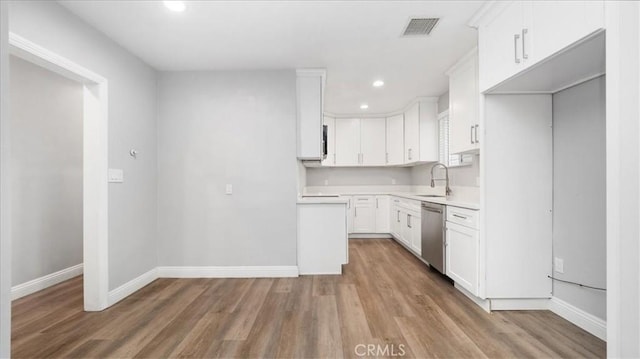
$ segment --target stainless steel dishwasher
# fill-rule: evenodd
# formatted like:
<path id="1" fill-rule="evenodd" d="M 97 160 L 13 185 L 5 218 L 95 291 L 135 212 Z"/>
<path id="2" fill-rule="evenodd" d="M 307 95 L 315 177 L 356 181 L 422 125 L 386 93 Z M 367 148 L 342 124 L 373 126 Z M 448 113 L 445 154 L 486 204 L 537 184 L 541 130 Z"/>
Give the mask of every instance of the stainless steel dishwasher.
<path id="1" fill-rule="evenodd" d="M 444 226 L 446 206 L 427 202 L 422 202 L 421 211 L 421 247 L 422 258 L 433 268 L 444 274 L 445 270 L 445 248 L 444 244 L 445 234 L 445 230 Z"/>

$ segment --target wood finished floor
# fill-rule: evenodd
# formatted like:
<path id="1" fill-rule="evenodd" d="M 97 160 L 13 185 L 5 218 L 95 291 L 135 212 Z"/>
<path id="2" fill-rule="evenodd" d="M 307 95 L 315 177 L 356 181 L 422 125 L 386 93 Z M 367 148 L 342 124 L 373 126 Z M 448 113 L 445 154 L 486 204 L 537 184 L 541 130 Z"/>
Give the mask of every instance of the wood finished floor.
<path id="1" fill-rule="evenodd" d="M 329 358 L 356 357 L 357 344 L 375 344 L 395 355 L 404 353 L 404 357 L 493 358 L 605 357 L 605 343 L 548 311 L 495 312 L 488 315 L 455 289 L 437 273 L 433 272 L 391 239 L 352 240 L 350 244 L 350 264 L 344 267 L 344 276 L 305 276 L 298 278 L 266 279 L 159 279 L 111 308 L 102 312 L 86 313 L 82 311 L 82 283 L 79 277 L 13 302 L 12 356 L 16 358 L 160 358 L 169 357 L 192 358 Z M 360 355 L 366 347 L 359 346 Z"/>

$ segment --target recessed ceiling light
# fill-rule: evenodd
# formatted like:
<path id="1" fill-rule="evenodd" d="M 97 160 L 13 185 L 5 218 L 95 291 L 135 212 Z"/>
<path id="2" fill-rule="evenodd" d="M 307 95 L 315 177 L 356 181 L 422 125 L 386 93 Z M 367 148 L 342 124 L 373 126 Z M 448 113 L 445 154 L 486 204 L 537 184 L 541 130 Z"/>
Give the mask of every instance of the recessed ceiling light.
<path id="1" fill-rule="evenodd" d="M 384 81 L 380 80 L 377 80 L 373 82 L 373 86 L 376 87 L 382 87 L 384 85 Z"/>
<path id="2" fill-rule="evenodd" d="M 171 11 L 176 12 L 182 12 L 185 10 L 186 6 L 184 2 L 182 1 L 163 1 L 165 7 Z"/>
<path id="3" fill-rule="evenodd" d="M 360 107 L 360 109 L 367 109 L 369 108 L 368 104 L 361 104 Z"/>

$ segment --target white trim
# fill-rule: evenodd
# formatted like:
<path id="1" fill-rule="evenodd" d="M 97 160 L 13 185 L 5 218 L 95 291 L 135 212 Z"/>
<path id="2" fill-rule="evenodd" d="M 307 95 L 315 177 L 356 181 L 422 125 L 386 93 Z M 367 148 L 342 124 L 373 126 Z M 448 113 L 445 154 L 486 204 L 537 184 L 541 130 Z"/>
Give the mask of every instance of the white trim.
<path id="1" fill-rule="evenodd" d="M 82 274 L 83 272 L 83 263 L 63 269 L 59 271 L 37 278 L 21 284 L 16 285 L 11 288 L 11 301 L 15 300 L 55 285 Z"/>
<path id="2" fill-rule="evenodd" d="M 548 306 L 549 310 L 563 318 L 588 332 L 606 342 L 607 332 L 607 328 L 606 321 L 601 319 L 574 306 L 556 297 L 552 297 L 549 301 Z"/>
<path id="3" fill-rule="evenodd" d="M 137 291 L 141 289 L 152 282 L 158 279 L 158 268 L 154 268 L 149 271 L 128 282 L 109 292 L 108 297 L 109 307 L 115 304 Z"/>
<path id="4" fill-rule="evenodd" d="M 491 306 L 491 311 L 510 310 L 548 310 L 549 306 L 549 298 L 514 298 L 516 299 L 508 298 L 493 298 L 489 299 Z"/>
<path id="5" fill-rule="evenodd" d="M 470 293 L 470 292 L 460 285 L 454 282 L 454 287 L 463 294 L 484 310 L 489 313 L 491 310 L 491 304 L 489 300 L 480 298 Z"/>
<path id="6" fill-rule="evenodd" d="M 331 117 L 338 119 L 361 118 L 365 118 L 369 119 L 374 118 L 384 118 L 393 116 L 403 114 L 410 108 L 417 103 L 422 102 L 438 102 L 438 96 L 432 97 L 417 97 L 412 100 L 404 107 L 398 110 L 386 113 L 370 114 L 372 113 L 361 113 L 341 114 L 337 114 L 329 112 L 324 111 L 324 116 Z"/>
<path id="7" fill-rule="evenodd" d="M 374 239 L 389 238 L 393 238 L 392 234 L 386 233 L 350 233 L 348 236 L 349 239 Z"/>
<path id="8" fill-rule="evenodd" d="M 84 307 L 85 311 L 99 311 L 108 308 L 108 180 L 108 81 L 103 77 L 60 55 L 30 41 L 14 33 L 8 33 L 11 53 L 71 79 L 83 83 L 83 219 Z"/>
<path id="9" fill-rule="evenodd" d="M 478 56 L 478 47 L 476 46 L 471 50 L 460 58 L 457 62 L 446 71 L 445 70 L 445 75 L 449 77 L 450 77 L 452 73 L 459 69 L 461 66 L 466 65 L 466 63 Z"/>
<path id="10" fill-rule="evenodd" d="M 290 277 L 299 277 L 299 271 L 297 266 L 164 266 L 158 268 L 158 277 L 163 278 L 267 278 Z"/>

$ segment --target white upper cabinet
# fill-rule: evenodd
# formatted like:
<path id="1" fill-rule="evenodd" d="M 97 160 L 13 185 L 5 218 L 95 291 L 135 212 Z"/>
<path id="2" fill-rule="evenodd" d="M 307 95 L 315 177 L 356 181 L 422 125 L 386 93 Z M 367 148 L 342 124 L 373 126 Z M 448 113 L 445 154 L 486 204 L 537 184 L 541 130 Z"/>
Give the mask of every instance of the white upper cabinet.
<path id="1" fill-rule="evenodd" d="M 463 58 L 448 72 L 449 78 L 450 99 L 449 110 L 449 124 L 450 128 L 449 147 L 449 152 L 452 154 L 473 151 L 479 149 L 479 102 L 480 96 L 478 88 L 478 66 L 477 51 L 474 50 Z"/>
<path id="2" fill-rule="evenodd" d="M 420 111 L 420 107 L 419 103 L 415 103 L 404 113 L 404 145 L 405 143 L 404 160 L 405 163 L 417 162 L 419 158 L 419 150 L 420 134 L 419 129 Z"/>
<path id="3" fill-rule="evenodd" d="M 386 163 L 389 165 L 400 165 L 404 163 L 404 114 L 394 116 L 386 118 Z"/>
<path id="4" fill-rule="evenodd" d="M 385 118 L 375 118 L 371 119 L 362 119 L 360 123 L 360 165 L 367 166 L 382 166 L 386 164 L 386 146 L 385 142 L 386 132 L 386 123 Z"/>
<path id="5" fill-rule="evenodd" d="M 542 60 L 582 38 L 599 29 L 604 27 L 604 1 L 534 1 L 532 5 L 532 26 L 531 41 L 531 52 L 533 63 Z"/>
<path id="6" fill-rule="evenodd" d="M 335 118 L 324 116 L 324 125 L 327 126 L 327 156 L 322 162 L 322 166 L 331 166 L 335 165 L 336 158 L 335 153 Z"/>
<path id="7" fill-rule="evenodd" d="M 335 166 L 352 166 L 360 164 L 360 119 L 335 119 Z"/>
<path id="8" fill-rule="evenodd" d="M 516 74 L 560 51 L 579 40 L 604 27 L 604 1 L 600 0 L 585 1 L 521 1 L 495 2 L 470 24 L 479 28 L 479 58 L 481 71 L 479 85 L 480 91 L 484 92 Z"/>
<path id="9" fill-rule="evenodd" d="M 297 102 L 297 158 L 305 160 L 322 160 L 323 154 L 322 142 L 323 132 L 323 96 L 326 70 L 297 70 Z"/>

